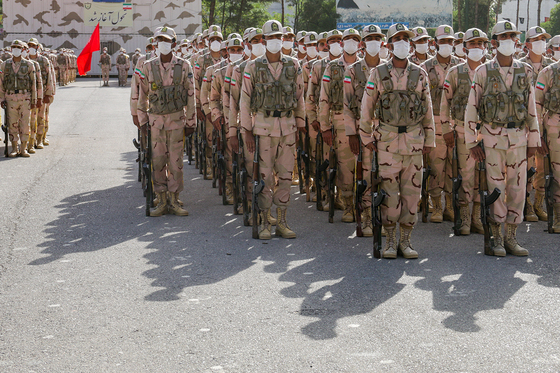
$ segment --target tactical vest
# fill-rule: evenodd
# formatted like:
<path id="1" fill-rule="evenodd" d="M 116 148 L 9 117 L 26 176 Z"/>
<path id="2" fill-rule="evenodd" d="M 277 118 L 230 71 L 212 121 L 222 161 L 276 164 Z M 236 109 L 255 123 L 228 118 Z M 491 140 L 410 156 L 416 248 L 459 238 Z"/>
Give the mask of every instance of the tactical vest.
<path id="1" fill-rule="evenodd" d="M 58 54 L 57 61 L 58 65 L 61 66 L 67 65 L 67 61 L 65 56 L 61 54 L 59 56 Z"/>
<path id="2" fill-rule="evenodd" d="M 457 69 L 458 77 L 457 82 L 457 86 L 454 92 L 453 91 L 453 96 L 450 109 L 452 118 L 459 121 L 464 122 L 465 113 L 468 100 L 472 83 L 468 72 L 469 70 L 466 62 L 462 64 L 458 65 Z"/>
<path id="3" fill-rule="evenodd" d="M 202 86 L 203 79 L 206 73 L 207 68 L 213 65 L 214 64 L 212 56 L 208 53 L 203 56 L 203 63 L 201 67 L 200 65 L 200 74 L 198 80 L 198 87 Z"/>
<path id="4" fill-rule="evenodd" d="M 367 81 L 368 75 L 367 77 L 363 67 L 367 67 L 366 68 L 369 73 L 369 69 L 364 61 L 359 61 L 350 66 L 354 73 L 354 78 L 356 83 L 357 83 L 354 94 L 350 99 L 349 108 L 353 113 L 356 119 L 360 120 L 361 116 L 361 102 Z"/>
<path id="5" fill-rule="evenodd" d="M 544 101 L 544 108 L 553 113 L 560 113 L 560 73 L 558 70 L 558 64 L 556 63 L 552 65 L 551 69 L 553 73 L 552 84 L 549 88 L 545 94 Z"/>
<path id="6" fill-rule="evenodd" d="M 534 79 L 533 84 L 534 86 L 536 83 L 536 78 L 539 73 L 540 72 L 535 71 L 534 67 L 533 67 L 529 57 L 527 56 L 526 56 L 518 60 L 530 66 L 533 72 Z M 542 56 L 541 65 L 541 70 L 550 65 L 554 63 L 551 59 Z"/>
<path id="7" fill-rule="evenodd" d="M 3 88 L 6 93 L 22 93 L 26 93 L 31 91 L 32 81 L 29 74 L 31 62 L 22 59 L 20 63 L 20 67 L 16 75 L 13 66 L 13 60 L 9 59 L 5 64 L 5 70 L 3 74 Z"/>
<path id="8" fill-rule="evenodd" d="M 479 115 L 482 121 L 492 124 L 492 127 L 501 126 L 506 126 L 509 128 L 514 128 L 522 126 L 528 115 L 528 109 L 527 105 L 529 94 L 529 83 L 527 80 L 524 64 L 514 69 L 514 76 L 511 88 L 507 88 L 498 69 L 494 68 L 494 62 L 484 64 L 487 72 L 486 85 L 479 107 Z"/>
<path id="9" fill-rule="evenodd" d="M 141 55 L 134 54 L 133 59 L 132 57 L 132 62 L 133 66 L 136 66 L 138 60 L 140 56 Z"/>
<path id="10" fill-rule="evenodd" d="M 382 64 L 377 67 L 380 79 L 384 87 L 384 91 L 379 98 L 376 110 L 381 123 L 394 126 L 408 126 L 418 124 L 424 117 L 427 111 L 427 108 L 421 99 L 422 92 L 416 89 L 417 87 L 421 72 L 421 68 L 417 65 L 413 64 L 409 64 L 409 73 L 407 85 L 407 90 L 394 90 L 388 64 Z"/>
<path id="11" fill-rule="evenodd" d="M 432 101 L 433 114 L 439 116 L 440 112 L 441 100 L 443 92 L 443 86 L 440 86 L 440 79 L 437 71 L 434 67 L 439 64 L 436 57 L 434 57 L 429 60 L 425 64 L 428 75 L 430 86 L 430 93 Z M 456 66 L 461 61 L 452 56 L 450 61 L 449 66 Z"/>
<path id="12" fill-rule="evenodd" d="M 338 59 L 330 62 L 331 71 L 330 84 L 329 99 L 329 103 L 332 111 L 342 111 L 343 107 L 343 88 L 344 70 L 344 66 L 340 64 Z"/>
<path id="13" fill-rule="evenodd" d="M 255 81 L 250 102 L 250 108 L 253 113 L 258 111 L 265 112 L 266 117 L 270 116 L 271 112 L 275 112 L 286 113 L 283 116 L 291 117 L 292 111 L 297 107 L 297 101 L 296 97 L 297 89 L 297 72 L 292 58 L 282 58 L 283 65 L 279 80 L 275 79 L 268 68 L 268 64 L 263 57 L 259 57 L 255 62 Z"/>
<path id="14" fill-rule="evenodd" d="M 314 93 L 315 106 L 318 107 L 320 98 L 320 96 L 321 80 L 323 76 L 327 66 L 330 61 L 329 60 L 328 62 L 326 58 L 324 58 L 320 60 L 321 66 L 321 70 L 319 76 L 319 83 L 316 88 L 316 91 L 312 93 Z M 315 64 L 311 67 L 313 68 Z"/>
<path id="15" fill-rule="evenodd" d="M 48 72 L 47 68 L 48 68 L 47 60 L 46 58 L 42 56 L 38 56 L 37 58 L 37 62 L 39 63 L 41 74 L 43 84 L 43 88 L 46 89 L 46 86 L 48 82 Z"/>
<path id="16" fill-rule="evenodd" d="M 182 111 L 187 104 L 188 92 L 182 83 L 183 79 L 183 75 L 182 71 L 184 61 L 178 60 L 173 67 L 173 81 L 171 86 L 164 86 L 160 71 L 160 59 L 154 59 L 150 61 L 153 80 L 150 85 L 150 89 L 148 97 L 149 103 L 149 113 L 159 115 L 164 115 Z"/>
<path id="17" fill-rule="evenodd" d="M 122 65 L 126 64 L 126 59 L 124 55 L 119 55 L 117 58 L 117 64 L 121 64 Z"/>

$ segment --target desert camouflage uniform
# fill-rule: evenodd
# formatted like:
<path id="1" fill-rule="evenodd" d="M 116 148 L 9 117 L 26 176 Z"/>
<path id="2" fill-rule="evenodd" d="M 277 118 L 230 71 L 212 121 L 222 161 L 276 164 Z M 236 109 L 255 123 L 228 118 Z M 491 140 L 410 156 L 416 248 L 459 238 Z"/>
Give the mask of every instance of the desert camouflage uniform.
<path id="1" fill-rule="evenodd" d="M 123 53 L 117 57 L 116 65 L 117 67 L 119 83 L 120 86 L 125 86 L 127 82 L 127 78 L 129 67 L 130 69 L 130 64 L 129 59 L 127 55 Z"/>
<path id="2" fill-rule="evenodd" d="M 31 153 L 36 153 L 33 149 L 35 142 L 35 138 L 37 131 L 38 119 L 38 115 L 40 108 L 35 107 L 31 109 L 30 118 L 30 124 L 29 122 L 30 129 L 28 145 L 28 151 Z M 37 99 L 43 100 L 43 80 L 41 74 L 41 69 L 39 63 L 35 60 L 28 58 L 26 59 L 33 63 L 35 71 L 35 77 L 37 89 Z"/>
<path id="3" fill-rule="evenodd" d="M 108 83 L 109 79 L 109 75 L 111 68 L 111 58 L 109 54 L 102 54 L 100 58 L 101 67 L 102 75 L 102 79 L 104 83 Z"/>

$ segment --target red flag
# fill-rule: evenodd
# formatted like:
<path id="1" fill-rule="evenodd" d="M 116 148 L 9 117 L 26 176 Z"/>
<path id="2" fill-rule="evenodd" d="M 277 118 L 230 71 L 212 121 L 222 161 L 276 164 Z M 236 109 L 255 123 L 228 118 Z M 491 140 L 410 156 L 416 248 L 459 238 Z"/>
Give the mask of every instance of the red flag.
<path id="1" fill-rule="evenodd" d="M 87 72 L 91 70 L 91 61 L 93 52 L 100 50 L 100 43 L 99 22 L 89 40 L 89 41 L 80 54 L 77 59 L 78 70 L 80 75 L 86 75 Z"/>

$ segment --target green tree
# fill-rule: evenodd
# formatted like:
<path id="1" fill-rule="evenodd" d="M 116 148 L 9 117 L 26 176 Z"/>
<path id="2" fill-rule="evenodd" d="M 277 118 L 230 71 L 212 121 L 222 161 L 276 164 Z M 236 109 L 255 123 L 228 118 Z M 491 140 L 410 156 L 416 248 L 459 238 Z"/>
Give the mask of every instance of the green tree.
<path id="1" fill-rule="evenodd" d="M 556 35 L 560 34 L 560 4 L 556 4 L 551 10 L 550 17 L 549 21 L 542 23 L 541 24 L 541 25 L 548 33 L 552 35 Z"/>
<path id="2" fill-rule="evenodd" d="M 271 0 L 202 0 L 202 16 L 203 28 L 208 28 L 211 24 L 216 24 L 221 26 L 224 39 L 229 33 L 236 32 L 242 34 L 245 29 L 249 27 L 261 27 L 270 17 L 268 10 Z"/>
<path id="3" fill-rule="evenodd" d="M 306 30 L 319 32 L 328 31 L 336 28 L 337 20 L 339 16 L 336 12 L 336 0 L 290 0 L 290 4 L 295 8 L 294 27 L 297 30 Z"/>
<path id="4" fill-rule="evenodd" d="M 456 31 L 466 31 L 467 29 L 475 27 L 487 32 L 492 29 L 495 22 L 496 8 L 500 6 L 500 0 L 453 0 L 453 26 Z"/>

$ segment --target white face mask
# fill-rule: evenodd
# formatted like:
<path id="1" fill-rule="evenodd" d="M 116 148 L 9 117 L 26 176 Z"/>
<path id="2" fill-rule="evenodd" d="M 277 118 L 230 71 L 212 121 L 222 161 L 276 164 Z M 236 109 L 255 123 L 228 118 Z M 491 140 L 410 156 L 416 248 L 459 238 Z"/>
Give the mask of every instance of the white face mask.
<path id="1" fill-rule="evenodd" d="M 521 47 L 516 47 L 516 53 L 521 53 L 523 51 Z"/>
<path id="2" fill-rule="evenodd" d="M 291 41 L 283 41 L 282 46 L 285 49 L 292 49 L 293 47 L 293 42 Z"/>
<path id="3" fill-rule="evenodd" d="M 473 49 L 468 49 L 468 58 L 473 61 L 475 61 L 477 62 L 481 60 L 484 54 L 484 50 L 477 48 L 471 48 Z"/>
<path id="4" fill-rule="evenodd" d="M 161 55 L 168 55 L 172 50 L 172 44 L 173 43 L 160 41 L 159 40 L 157 49 Z"/>
<path id="5" fill-rule="evenodd" d="M 189 52 L 189 48 L 185 47 L 182 47 L 181 50 L 183 54 L 188 54 Z"/>
<path id="6" fill-rule="evenodd" d="M 538 55 L 542 55 L 545 52 L 546 48 L 546 42 L 541 40 L 542 41 L 536 41 L 531 43 L 532 47 L 532 52 Z"/>
<path id="7" fill-rule="evenodd" d="M 334 56 L 337 57 L 341 55 L 342 53 L 342 49 L 340 43 L 336 42 L 335 43 L 329 44 L 330 53 Z"/>
<path id="8" fill-rule="evenodd" d="M 434 45 L 430 45 L 432 46 L 429 46 L 429 48 L 431 51 L 435 51 L 436 49 L 436 47 Z"/>
<path id="9" fill-rule="evenodd" d="M 273 54 L 280 52 L 282 45 L 282 40 L 278 39 L 271 39 L 266 41 L 266 47 L 267 51 Z"/>
<path id="10" fill-rule="evenodd" d="M 35 48 L 30 48 L 29 51 L 30 55 L 36 55 L 37 53 L 37 49 Z"/>
<path id="11" fill-rule="evenodd" d="M 22 50 L 18 48 L 14 48 L 11 52 L 14 57 L 20 57 L 22 53 Z"/>
<path id="12" fill-rule="evenodd" d="M 389 51 L 387 47 L 381 47 L 379 53 L 380 58 L 383 59 L 387 59 L 389 55 Z"/>
<path id="13" fill-rule="evenodd" d="M 22 51 L 22 56 L 23 58 L 27 58 L 29 54 L 27 50 L 23 50 L 25 51 Z"/>
<path id="14" fill-rule="evenodd" d="M 399 59 L 404 60 L 408 56 L 410 48 L 410 44 L 409 42 L 404 40 L 399 40 L 401 41 L 394 42 L 393 45 L 393 55 Z"/>
<path id="15" fill-rule="evenodd" d="M 457 44 L 459 45 L 455 46 L 455 54 L 460 57 L 464 57 L 465 55 L 464 49 L 462 44 Z"/>
<path id="16" fill-rule="evenodd" d="M 317 48 L 316 46 L 308 46 L 307 49 L 307 54 L 310 58 L 314 58 L 318 55 Z"/>
<path id="17" fill-rule="evenodd" d="M 327 58 L 329 56 L 329 52 L 327 51 L 321 51 L 317 53 L 319 54 L 318 55 L 323 59 L 323 58 Z"/>
<path id="18" fill-rule="evenodd" d="M 553 51 L 553 58 L 557 60 L 560 60 L 560 51 Z"/>
<path id="19" fill-rule="evenodd" d="M 444 45 L 439 45 L 439 48 L 438 53 L 441 57 L 446 58 L 450 56 L 453 50 L 453 46 L 452 46 L 448 44 L 442 44 Z"/>
<path id="20" fill-rule="evenodd" d="M 515 42 L 510 39 L 506 39 L 508 40 L 503 40 L 499 41 L 499 45 L 497 49 L 502 55 L 506 56 L 510 56 L 514 54 L 515 52 Z"/>
<path id="21" fill-rule="evenodd" d="M 263 55 L 265 53 L 265 49 L 263 44 L 259 43 L 257 44 L 252 44 L 252 53 L 255 57 L 259 57 Z"/>
<path id="22" fill-rule="evenodd" d="M 213 52 L 219 52 L 221 48 L 221 42 L 216 40 L 214 40 L 210 45 L 210 50 Z"/>
<path id="23" fill-rule="evenodd" d="M 356 53 L 358 49 L 359 42 L 355 41 L 357 40 L 350 39 L 348 39 L 344 41 L 344 50 L 347 54 L 352 55 Z"/>
<path id="24" fill-rule="evenodd" d="M 423 43 L 425 44 L 416 44 L 415 49 L 417 53 L 422 54 L 426 54 L 428 51 L 429 47 L 428 43 Z"/>
<path id="25" fill-rule="evenodd" d="M 249 45 L 245 45 L 244 48 L 244 54 L 247 56 L 251 56 L 251 51 L 248 46 Z"/>
<path id="26" fill-rule="evenodd" d="M 306 52 L 305 46 L 303 45 L 298 45 L 298 50 L 301 54 L 305 54 Z"/>
<path id="27" fill-rule="evenodd" d="M 373 41 L 367 41 L 365 42 L 366 46 L 366 52 L 371 56 L 375 56 L 380 52 L 381 46 L 381 41 L 371 40 Z"/>
<path id="28" fill-rule="evenodd" d="M 230 61 L 235 62 L 241 59 L 242 58 L 242 54 L 235 53 L 234 55 L 234 53 L 230 53 L 229 56 Z"/>

